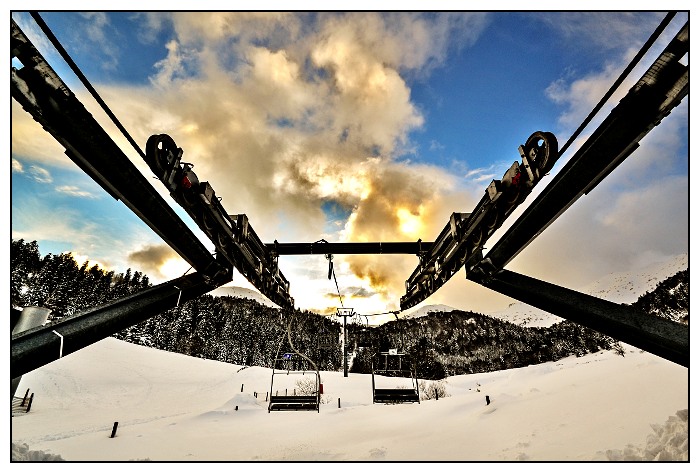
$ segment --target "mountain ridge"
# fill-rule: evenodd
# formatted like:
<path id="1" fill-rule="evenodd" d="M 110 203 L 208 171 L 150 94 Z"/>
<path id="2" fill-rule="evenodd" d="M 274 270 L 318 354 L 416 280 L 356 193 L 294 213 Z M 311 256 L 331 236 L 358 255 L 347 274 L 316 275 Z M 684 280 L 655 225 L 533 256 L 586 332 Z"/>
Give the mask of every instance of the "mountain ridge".
<path id="1" fill-rule="evenodd" d="M 688 268 L 688 255 L 684 253 L 670 258 L 664 261 L 651 263 L 638 271 L 631 271 L 611 273 L 591 283 L 580 292 L 620 304 L 631 304 L 637 301 L 642 295 L 653 290 L 663 281 L 681 271 Z M 519 325 L 531 327 L 547 327 L 564 319 L 538 308 L 530 306 L 521 302 L 514 302 L 505 309 L 489 313 L 488 315 Z"/>
<path id="2" fill-rule="evenodd" d="M 644 294 L 653 290 L 664 280 L 689 267 L 687 252 L 667 259 L 649 264 L 638 271 L 628 271 L 611 273 L 590 283 L 580 292 L 613 302 L 623 304 L 632 304 Z M 521 302 L 513 302 L 507 307 L 501 310 L 487 312 L 486 315 L 519 325 L 529 327 L 547 327 L 564 319 L 548 312 Z M 226 296 L 248 298 L 268 307 L 278 307 L 255 290 L 237 286 L 222 286 L 208 293 L 214 296 Z M 426 316 L 435 312 L 447 313 L 460 310 L 470 310 L 466 308 L 462 309 L 444 304 L 428 304 L 400 315 L 401 319 L 413 319 Z"/>

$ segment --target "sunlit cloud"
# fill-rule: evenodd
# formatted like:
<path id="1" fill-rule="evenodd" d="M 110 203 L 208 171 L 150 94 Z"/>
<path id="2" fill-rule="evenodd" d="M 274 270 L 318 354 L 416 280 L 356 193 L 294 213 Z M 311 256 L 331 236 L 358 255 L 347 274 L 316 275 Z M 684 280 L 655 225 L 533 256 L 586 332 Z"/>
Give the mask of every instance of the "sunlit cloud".
<path id="1" fill-rule="evenodd" d="M 245 213 L 263 242 L 288 241 L 433 241 L 454 212 L 471 212 L 491 179 L 499 179 L 513 161 L 471 170 L 461 161 L 456 174 L 438 166 L 419 165 L 406 160 L 406 153 L 416 148 L 411 137 L 422 130 L 427 118 L 411 99 L 410 78 L 426 76 L 445 63 L 449 51 L 474 44 L 488 24 L 488 14 L 335 13 L 301 14 L 253 12 L 141 12 L 143 40 L 153 40 L 166 24 L 175 28 L 148 83 L 137 86 L 98 83 L 101 95 L 137 141 L 143 145 L 151 134 L 168 133 L 184 151 L 183 161 L 192 162 L 200 179 L 210 182 L 228 213 Z M 600 243 L 602 250 L 592 248 L 608 234 L 620 238 L 639 238 L 639 234 L 625 230 L 635 217 L 668 226 L 675 209 L 661 202 L 659 190 L 650 184 L 651 176 L 669 174 L 668 161 L 643 159 L 631 162 L 609 177 L 625 188 L 602 185 L 542 235 L 513 262 L 523 273 L 561 273 L 561 282 L 578 283 L 629 258 L 627 249 L 618 258 L 612 241 Z M 394 304 L 405 291 L 404 283 L 419 261 L 415 255 L 357 255 L 336 257 L 336 269 L 341 292 L 348 302 L 372 312 L 371 305 Z M 639 40 L 626 43 L 619 59 L 583 77 L 571 75 L 552 83 L 543 94 L 562 110 L 559 123 L 562 138 L 582 121 L 616 78 Z M 43 170 L 72 165 L 59 144 L 13 101 L 12 109 L 13 171 L 32 175 L 36 179 L 51 179 Z M 291 293 L 303 307 L 334 313 L 333 284 L 326 279 L 327 262 L 311 259 L 298 263 L 279 263 L 291 283 Z M 178 277 L 190 268 L 169 247 L 140 240 L 138 250 L 126 249 L 128 263 L 157 279 Z M 606 16 L 546 15 L 539 18 L 566 38 L 580 38 L 584 31 L 597 32 L 598 40 L 609 30 L 634 33 L 634 15 L 609 23 Z M 465 281 L 462 271 L 429 301 L 481 309 L 502 302 L 504 297 Z M 678 133 L 688 113 L 674 111 L 663 134 L 649 134 L 634 157 L 674 150 L 684 138 Z M 39 217 L 30 228 L 48 237 L 53 231 L 85 243 L 96 236 L 95 229 L 80 220 L 59 227 L 58 216 L 42 227 Z M 122 136 L 113 133 L 118 144 L 167 200 L 167 192 Z M 107 39 L 111 26 L 95 14 L 89 37 Z M 330 202 L 344 210 L 330 222 L 322 207 Z M 58 186 L 58 191 L 84 197 L 76 186 Z M 639 225 L 650 237 L 663 238 L 656 228 Z M 668 237 L 667 252 L 682 243 Z M 683 181 L 659 178 L 660 182 L 683 186 Z M 629 251 L 645 252 L 640 245 L 630 244 Z M 434 140 L 429 149 L 440 150 L 442 145 Z M 113 132 L 114 126 L 105 120 L 103 127 Z"/>
<path id="2" fill-rule="evenodd" d="M 45 131 L 14 99 L 11 104 L 12 157 L 21 159 L 26 163 L 31 157 L 31 162 L 43 165 L 69 167 L 73 164 L 65 154 L 65 150 L 54 137 Z"/>
<path id="3" fill-rule="evenodd" d="M 189 14 L 168 16 L 177 31 L 167 46 L 167 57 L 156 65 L 158 71 L 151 79 L 156 88 L 118 88 L 107 85 L 100 88 L 123 122 L 137 124 L 134 128 L 170 134 L 184 151 L 183 160 L 193 163 L 200 179 L 209 181 L 229 213 L 245 213 L 263 241 L 317 241 L 321 236 L 343 241 L 400 241 L 431 238 L 425 221 L 431 219 L 442 197 L 454 188 L 454 178 L 440 168 L 396 162 L 397 154 L 411 147 L 409 134 L 422 126 L 424 119 L 413 103 L 402 71 L 433 67 L 443 62 L 453 32 L 465 37 L 466 44 L 475 39 L 485 23 L 484 15 L 442 15 L 322 14 L 303 28 L 304 15 Z M 350 273 L 379 293 L 398 299 L 406 276 L 392 264 L 371 262 L 360 256 L 348 259 Z M 329 235 L 322 203 L 330 199 L 349 210 L 349 219 L 336 225 L 336 235 Z M 238 39 L 230 49 L 222 48 L 232 36 Z M 403 269 L 410 272 L 415 260 L 409 257 Z"/>
<path id="4" fill-rule="evenodd" d="M 22 173 L 24 172 L 24 168 L 22 164 L 19 160 L 12 158 L 11 165 L 12 172 Z"/>
<path id="5" fill-rule="evenodd" d="M 29 167 L 27 172 L 34 181 L 41 183 L 53 183 L 53 178 L 48 170 L 45 169 L 36 165 L 33 165 Z"/>
<path id="6" fill-rule="evenodd" d="M 421 235 L 422 225 L 420 215 L 420 206 L 416 214 L 405 208 L 399 208 L 396 212 L 396 216 L 399 221 L 399 228 L 401 233 L 412 239 L 420 235 Z"/>
<path id="7" fill-rule="evenodd" d="M 74 260 L 81 267 L 84 263 L 88 269 L 92 268 L 95 266 L 105 271 L 109 271 L 110 269 L 108 266 L 101 262 L 84 255 L 79 254 L 71 251 L 66 252 L 71 255 Z"/>
<path id="8" fill-rule="evenodd" d="M 55 189 L 57 192 L 75 197 L 94 199 L 99 198 L 98 196 L 90 192 L 82 190 L 78 187 L 69 185 L 62 186 L 57 186 Z"/>
<path id="9" fill-rule="evenodd" d="M 144 246 L 138 250 L 132 252 L 127 255 L 127 262 L 145 273 L 153 276 L 155 280 L 171 280 L 182 276 L 190 269 L 190 265 L 185 261 L 171 248 L 164 244 L 150 244 Z"/>

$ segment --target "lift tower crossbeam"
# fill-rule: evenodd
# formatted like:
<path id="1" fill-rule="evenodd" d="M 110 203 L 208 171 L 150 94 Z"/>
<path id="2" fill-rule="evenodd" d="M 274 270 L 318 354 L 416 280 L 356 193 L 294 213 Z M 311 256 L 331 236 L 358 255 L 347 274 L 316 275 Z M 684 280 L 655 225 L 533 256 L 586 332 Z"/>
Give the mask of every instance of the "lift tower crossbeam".
<path id="1" fill-rule="evenodd" d="M 21 63 L 21 68 L 11 67 L 11 96 L 66 149 L 65 154 L 114 198 L 120 200 L 144 222 L 198 272 L 210 277 L 223 278 L 221 285 L 231 278 L 230 270 L 220 264 L 141 173 L 55 72 L 12 19 L 11 24 L 11 57 Z"/>
<path id="2" fill-rule="evenodd" d="M 11 20 L 11 96 L 65 148 L 67 156 L 114 198 L 120 200 L 143 221 L 197 271 L 185 277 L 147 289 L 136 294 L 90 310 L 46 327 L 28 330 L 11 337 L 11 377 L 15 378 L 68 354 L 74 352 L 189 299 L 199 296 L 231 280 L 231 271 L 212 255 L 146 179 L 64 83 L 16 24 Z"/>
<path id="3" fill-rule="evenodd" d="M 200 273 L 194 273 L 159 285 L 148 288 L 137 293 L 60 320 L 50 325 L 30 329 L 12 336 L 10 367 L 11 378 L 15 378 L 88 346 L 127 328 L 206 293 L 214 289 Z"/>
<path id="4" fill-rule="evenodd" d="M 268 250 L 278 255 L 299 255 L 318 254 L 322 255 L 331 254 L 406 254 L 419 255 L 430 251 L 433 245 L 433 242 L 423 242 L 419 240 L 416 242 L 351 242 L 331 243 L 323 241 L 311 243 L 279 243 L 277 242 L 265 244 Z"/>
<path id="5" fill-rule="evenodd" d="M 522 250 L 578 199 L 592 190 L 639 147 L 639 141 L 663 120 L 689 94 L 689 67 L 681 62 L 689 49 L 689 32 L 687 23 L 641 78 L 598 127 L 569 161 L 553 178 L 551 182 L 493 246 L 486 256 L 487 267 L 503 268 Z"/>
<path id="6" fill-rule="evenodd" d="M 502 268 L 509 262 L 579 198 L 592 190 L 639 147 L 639 141 L 665 118 L 689 93 L 689 67 L 682 62 L 689 50 L 689 30 L 687 22 L 658 58 L 537 198 L 513 224 L 482 260 L 466 273 L 467 278 L 508 296 L 611 336 L 679 364 L 689 366 L 689 326 L 651 316 L 643 317 L 629 306 L 617 304 L 508 271 Z"/>

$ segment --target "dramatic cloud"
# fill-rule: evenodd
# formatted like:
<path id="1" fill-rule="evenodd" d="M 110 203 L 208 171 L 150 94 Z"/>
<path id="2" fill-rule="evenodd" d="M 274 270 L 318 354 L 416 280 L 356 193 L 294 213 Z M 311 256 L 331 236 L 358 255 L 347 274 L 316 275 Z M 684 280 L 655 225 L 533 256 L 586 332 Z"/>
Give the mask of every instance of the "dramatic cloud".
<path id="1" fill-rule="evenodd" d="M 153 245 L 147 245 L 138 250 L 128 254 L 127 259 L 130 265 L 133 265 L 141 271 L 147 274 L 166 279 L 173 279 L 182 275 L 188 270 L 189 265 L 183 261 L 177 253 L 168 246 L 164 244 L 157 244 Z"/>
<path id="2" fill-rule="evenodd" d="M 102 94 L 129 129 L 146 131 L 135 139 L 143 143 L 151 133 L 168 133 L 183 150 L 185 161 L 194 163 L 199 177 L 210 182 L 229 213 L 246 213 L 262 241 L 314 241 L 324 238 L 335 241 L 401 241 L 433 238 L 440 229 L 426 227 L 426 221 L 440 209 L 441 199 L 454 188 L 453 179 L 442 169 L 396 161 L 410 147 L 409 134 L 423 125 L 423 117 L 410 100 L 410 90 L 402 74 L 437 66 L 444 59 L 452 34 L 458 31 L 466 46 L 475 40 L 485 23 L 484 14 L 434 15 L 384 15 L 376 13 L 299 15 L 279 14 L 227 14 L 189 13 L 169 16 L 177 35 L 167 44 L 168 56 L 157 64 L 158 73 L 151 78 L 154 87 L 135 89 L 101 86 Z M 347 285 L 369 282 L 376 291 L 397 299 L 417 259 L 411 256 L 399 267 L 386 259 L 357 257 L 347 258 L 349 271 L 358 278 Z M 350 218 L 329 235 L 323 204 L 333 202 L 347 211 Z"/>
<path id="3" fill-rule="evenodd" d="M 433 241 L 453 213 L 471 211 L 491 179 L 501 177 L 511 163 L 495 163 L 487 169 L 469 168 L 467 162 L 451 163 L 451 170 L 412 163 L 412 133 L 419 132 L 427 119 L 411 99 L 410 79 L 428 75 L 443 63 L 450 49 L 472 46 L 489 22 L 483 13 L 377 13 L 154 12 L 138 14 L 143 26 L 139 32 L 143 41 L 153 41 L 166 24 L 174 29 L 149 81 L 139 86 L 97 83 L 101 96 L 142 146 L 151 134 L 170 134 L 202 181 L 209 181 L 229 214 L 245 213 L 263 242 L 327 241 Z M 512 269 L 537 276 L 548 274 L 561 284 L 584 284 L 604 271 L 618 269 L 635 257 L 639 261 L 653 259 L 660 251 L 672 254 L 684 245 L 683 238 L 663 234 L 689 207 L 677 204 L 684 194 L 681 188 L 670 201 L 663 196 L 663 186 L 687 187 L 687 172 L 677 172 L 678 158 L 653 159 L 678 153 L 687 132 L 687 103 L 662 122 L 663 131 L 650 133 L 634 156 L 592 193 L 568 211 L 513 262 Z M 610 15 L 542 14 L 529 16 L 557 30 L 563 37 L 605 42 L 612 33 L 619 58 L 597 72 L 560 78 L 547 89 L 546 96 L 562 109 L 557 135 L 561 146 L 615 80 L 644 39 L 638 36 L 638 15 Z M 349 304 L 396 304 L 405 291 L 404 283 L 419 261 L 415 255 L 336 256 L 335 267 L 341 292 Z M 12 110 L 13 159 L 13 171 L 32 175 L 36 179 L 51 179 L 40 170 L 70 166 L 63 148 L 13 101 Z M 318 257 L 281 259 L 280 266 L 292 283 L 292 294 L 303 309 L 329 303 L 318 311 L 332 314 L 338 301 L 333 283 L 326 278 L 327 262 Z M 155 280 L 177 277 L 189 268 L 166 245 L 153 245 L 152 234 L 131 244 L 121 255 Z M 465 280 L 462 271 L 429 301 L 482 310 L 502 308 L 504 298 Z M 152 171 L 98 110 L 94 115 L 149 180 Z M 93 15 L 89 37 L 112 49 L 111 27 L 102 15 Z M 52 228 L 78 239 L 76 229 L 52 220 Z M 601 118 L 629 88 L 629 81 L 611 101 Z M 163 185 L 153 180 L 154 187 L 170 200 Z M 82 192 L 70 184 L 62 192 Z M 620 48 L 620 37 L 629 38 Z M 119 57 L 115 49 L 107 57 Z M 38 219 L 31 228 L 41 228 Z"/>

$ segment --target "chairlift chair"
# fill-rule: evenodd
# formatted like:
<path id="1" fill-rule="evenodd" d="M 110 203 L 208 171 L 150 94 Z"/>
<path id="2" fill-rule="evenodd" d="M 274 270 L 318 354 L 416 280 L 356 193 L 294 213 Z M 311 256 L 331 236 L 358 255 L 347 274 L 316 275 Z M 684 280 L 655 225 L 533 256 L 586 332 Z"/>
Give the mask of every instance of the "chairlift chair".
<path id="1" fill-rule="evenodd" d="M 319 411 L 320 397 L 323 392 L 323 386 L 318 368 L 312 360 L 297 350 L 292 343 L 291 334 L 292 315 L 287 325 L 287 338 L 290 350 L 282 352 L 283 340 L 279 344 L 273 367 L 268 408 L 268 413 L 272 411 Z M 284 394 L 280 394 L 279 384 L 281 375 L 286 377 L 291 375 L 299 380 L 308 375 L 313 376 L 314 382 L 313 394 L 297 394 L 294 387 L 291 392 L 287 382 Z M 275 384 L 276 376 L 278 385 Z"/>
<path id="2" fill-rule="evenodd" d="M 393 348 L 386 351 L 379 352 L 376 366 L 374 358 L 372 362 L 372 377 L 373 403 L 383 403 L 388 404 L 420 402 L 418 381 L 416 375 L 415 365 L 410 361 L 405 353 L 401 353 L 397 349 Z M 394 387 L 390 388 L 384 387 L 379 388 L 374 376 L 383 376 L 404 379 L 409 378 L 411 381 L 411 387 Z"/>
<path id="3" fill-rule="evenodd" d="M 299 354 L 285 353 L 276 358 L 273 369 L 268 408 L 268 412 L 275 411 L 310 411 L 315 410 L 319 413 L 320 398 L 322 388 L 319 372 L 306 365 L 306 360 L 300 359 Z M 312 376 L 315 384 L 313 394 L 298 394 L 295 389 L 290 390 L 290 386 L 284 387 L 284 394 L 280 394 L 279 384 L 280 382 L 280 376 L 291 376 L 297 379 L 302 379 L 308 375 Z"/>

